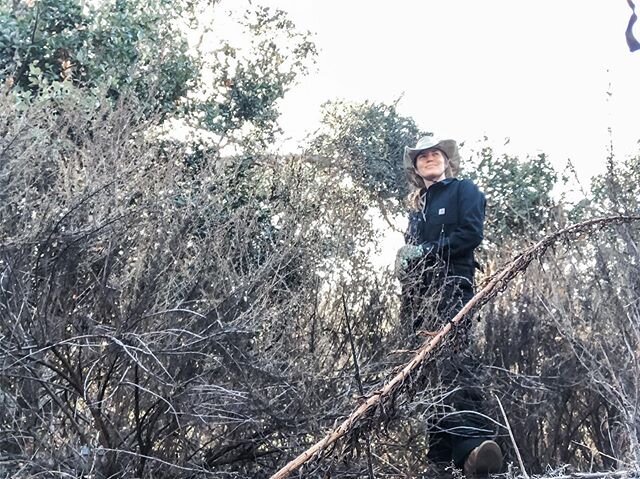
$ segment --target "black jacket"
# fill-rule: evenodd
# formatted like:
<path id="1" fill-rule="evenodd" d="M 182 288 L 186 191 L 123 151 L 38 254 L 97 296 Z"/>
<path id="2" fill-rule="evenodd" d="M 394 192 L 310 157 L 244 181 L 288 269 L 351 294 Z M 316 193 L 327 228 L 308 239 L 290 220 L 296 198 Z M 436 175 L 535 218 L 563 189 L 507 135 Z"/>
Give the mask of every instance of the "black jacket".
<path id="1" fill-rule="evenodd" d="M 404 237 L 408 244 L 422 244 L 428 259 L 437 260 L 444 266 L 447 275 L 463 276 L 473 281 L 475 262 L 473 252 L 483 239 L 483 227 L 486 203 L 485 196 L 472 181 L 449 178 L 434 184 L 429 188 L 421 190 L 423 201 L 423 210 L 410 212 L 408 229 Z"/>

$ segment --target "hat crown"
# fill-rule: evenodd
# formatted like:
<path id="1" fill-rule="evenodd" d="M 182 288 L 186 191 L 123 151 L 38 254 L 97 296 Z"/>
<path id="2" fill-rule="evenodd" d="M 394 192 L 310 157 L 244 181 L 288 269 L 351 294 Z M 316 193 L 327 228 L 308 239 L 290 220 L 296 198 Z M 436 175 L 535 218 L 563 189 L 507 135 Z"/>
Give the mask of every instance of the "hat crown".
<path id="1" fill-rule="evenodd" d="M 439 141 L 430 136 L 427 136 L 420 138 L 413 149 L 414 150 L 423 150 L 428 149 L 434 147 L 438 145 Z"/>

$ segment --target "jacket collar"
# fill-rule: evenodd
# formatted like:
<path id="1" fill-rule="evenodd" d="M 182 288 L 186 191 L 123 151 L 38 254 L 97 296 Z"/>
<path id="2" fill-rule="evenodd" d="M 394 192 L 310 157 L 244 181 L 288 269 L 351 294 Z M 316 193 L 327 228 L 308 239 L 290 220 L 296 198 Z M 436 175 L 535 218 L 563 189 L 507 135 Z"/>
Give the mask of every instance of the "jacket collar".
<path id="1" fill-rule="evenodd" d="M 446 186 L 454 181 L 457 181 L 457 178 L 452 177 L 448 177 L 443 180 L 440 181 L 435 183 L 431 186 L 431 188 L 435 187 L 440 188 Z M 428 188 L 425 187 L 421 188 L 420 193 L 421 196 L 425 195 L 428 190 Z M 441 186 L 436 186 L 438 185 L 443 185 Z"/>

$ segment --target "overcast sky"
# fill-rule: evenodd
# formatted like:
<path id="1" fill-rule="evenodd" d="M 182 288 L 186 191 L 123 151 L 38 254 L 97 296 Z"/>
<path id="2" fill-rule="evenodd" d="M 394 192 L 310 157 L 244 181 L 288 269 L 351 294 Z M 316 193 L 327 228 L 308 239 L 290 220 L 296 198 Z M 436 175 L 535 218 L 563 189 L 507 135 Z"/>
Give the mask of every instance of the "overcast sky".
<path id="1" fill-rule="evenodd" d="M 396 0 L 392 1 L 352 0 L 262 0 L 258 3 L 286 10 L 298 27 L 312 31 L 320 53 L 315 69 L 291 91 L 281 105 L 283 127 L 291 140 L 288 144 L 300 144 L 305 134 L 317 125 L 321 103 L 334 99 L 391 102 L 401 97 L 399 112 L 414 118 L 421 128 L 466 142 L 468 152 L 485 134 L 498 145 L 511 138 L 504 151 L 516 153 L 547 151 L 555 165 L 561 166 L 571 157 L 584 178 L 603 170 L 609 142 L 608 127 L 612 127 L 615 152 L 621 156 L 637 152 L 640 135 L 640 51 L 631 54 L 625 42 L 624 33 L 631 12 L 626 0 L 542 0 L 530 1 L 508 0 Z M 229 9 L 230 1 L 221 5 Z"/>

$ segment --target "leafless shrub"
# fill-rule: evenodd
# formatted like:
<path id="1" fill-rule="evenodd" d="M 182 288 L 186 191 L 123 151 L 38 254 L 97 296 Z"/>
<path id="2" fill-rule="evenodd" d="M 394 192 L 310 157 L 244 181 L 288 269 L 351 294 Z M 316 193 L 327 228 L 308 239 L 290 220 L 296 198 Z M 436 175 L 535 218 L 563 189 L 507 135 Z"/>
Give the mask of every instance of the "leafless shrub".
<path id="1" fill-rule="evenodd" d="M 379 388 L 414 348 L 401 330 L 399 288 L 389 271 L 377 271 L 368 248 L 376 244 L 368 197 L 341 171 L 321 167 L 302 158 L 240 155 L 222 160 L 218 152 L 204 149 L 194 164 L 192 146 L 160 138 L 153 122 L 137 115 L 135 103 L 112 104 L 74 93 L 24 103 L 11 93 L 0 96 L 0 445 L 3 474 L 18 477 L 82 475 L 97 477 L 267 477 L 350 413 L 361 397 L 354 365 L 354 351 L 365 396 Z M 637 228 L 620 227 L 553 251 L 482 311 L 480 327 L 472 338 L 473 353 L 483 361 L 474 373 L 476 382 L 501 398 L 526 465 L 533 473 L 568 464 L 580 469 L 610 469 L 637 464 L 638 290 Z M 308 469 L 306 477 L 351 477 L 367 474 L 370 463 L 377 476 L 403 478 L 427 474 L 425 423 L 444 391 L 426 365 L 398 401 L 380 411 Z M 502 248 L 487 264 L 501 265 L 515 252 Z"/>
<path id="2" fill-rule="evenodd" d="M 310 440 L 352 401 L 351 371 L 341 309 L 333 302 L 329 276 L 349 270 L 353 288 L 360 287 L 354 329 L 364 355 L 377 351 L 389 321 L 386 302 L 393 283 L 377 284 L 381 297 L 362 279 L 372 277 L 365 245 L 371 232 L 362 195 L 336 175 L 318 175 L 313 166 L 299 158 L 233 158 L 222 163 L 217 154 L 206 155 L 195 170 L 189 166 L 187 146 L 158 139 L 152 124 L 136 117 L 136 110 L 124 102 L 115 107 L 77 104 L 82 99 L 71 94 L 63 102 L 44 98 L 27 106 L 11 95 L 2 96 L 2 174 L 1 323 L 1 441 L 8 473 L 30 475 L 57 470 L 62 474 L 95 474 L 99 476 L 210 475 L 224 477 L 263 477 L 282 454 Z M 358 320 L 371 315 L 367 326 Z"/>
<path id="3" fill-rule="evenodd" d="M 482 348 L 486 364 L 496 371 L 490 387 L 504 396 L 519 446 L 527 464 L 535 471 L 542 472 L 548 465 L 561 466 L 568 464 L 580 471 L 594 471 L 634 467 L 637 463 L 637 387 L 638 367 L 636 353 L 639 345 L 637 305 L 638 299 L 638 260 L 620 239 L 624 237 L 637 238 L 637 226 L 619 225 L 614 228 L 555 250 L 491 306 L 485 317 Z"/>

